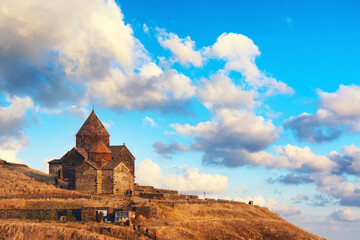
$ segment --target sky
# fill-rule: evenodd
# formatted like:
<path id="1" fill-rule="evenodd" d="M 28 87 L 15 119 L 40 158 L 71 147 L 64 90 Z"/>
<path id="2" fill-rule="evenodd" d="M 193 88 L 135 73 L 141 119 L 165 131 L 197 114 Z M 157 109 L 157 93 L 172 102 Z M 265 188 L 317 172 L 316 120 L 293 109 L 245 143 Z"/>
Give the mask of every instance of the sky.
<path id="1" fill-rule="evenodd" d="M 0 158 L 13 162 L 20 162 L 46 172 L 48 161 L 62 156 L 75 145 L 75 135 L 93 108 L 109 132 L 111 146 L 125 143 L 136 158 L 136 182 L 205 197 L 245 201 L 254 200 L 255 204 L 266 207 L 297 226 L 328 239 L 356 239 L 360 232 L 360 72 L 359 64 L 360 20 L 358 15 L 360 5 L 358 1 L 224 1 L 95 0 L 29 1 L 2 0 L 0 6 Z"/>

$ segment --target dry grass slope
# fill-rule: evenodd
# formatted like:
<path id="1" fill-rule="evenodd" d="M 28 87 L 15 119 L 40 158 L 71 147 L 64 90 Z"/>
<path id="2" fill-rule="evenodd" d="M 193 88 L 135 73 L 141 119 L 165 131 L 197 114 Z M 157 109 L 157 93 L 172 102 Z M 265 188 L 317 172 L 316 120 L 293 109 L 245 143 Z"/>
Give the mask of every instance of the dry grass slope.
<path id="1" fill-rule="evenodd" d="M 54 178 L 49 175 L 36 170 L 30 168 L 20 167 L 4 166 L 0 166 L 0 196 L 21 195 L 75 195 L 79 193 L 58 188 L 54 187 Z"/>
<path id="2" fill-rule="evenodd" d="M 7 240 L 26 240 L 30 239 L 43 240 L 55 239 L 70 240 L 68 239 L 77 240 L 112 240 L 117 239 L 136 240 L 149 240 L 143 233 L 135 232 L 129 227 L 120 226 L 109 224 L 87 223 L 89 224 L 77 223 L 67 223 L 45 222 L 40 223 L 25 221 L 18 221 L 14 220 L 10 221 L 4 221 L 0 220 L 0 239 Z"/>
<path id="3" fill-rule="evenodd" d="M 275 239 L 324 239 L 307 232 L 289 223 L 267 209 L 245 204 L 216 203 L 198 204 L 176 204 L 174 208 L 161 204 L 150 203 L 158 208 L 158 217 L 149 219 L 140 216 L 136 222 L 144 228 L 149 228 L 150 232 L 157 231 L 160 240 L 194 239 L 201 240 L 252 239 L 256 240 Z M 0 220 L 0 239 L 109 239 L 148 239 L 142 235 L 135 233 L 129 228 L 108 224 L 89 223 L 85 224 L 77 223 L 63 224 L 54 222 L 50 223 L 42 223 L 16 220 L 10 221 Z M 60 196 L 77 195 L 82 193 L 57 188 L 52 185 L 53 178 L 46 174 L 24 167 L 18 167 L 0 166 L 0 196 Z M 83 206 L 105 206 L 119 208 L 128 201 L 117 197 L 107 196 L 96 196 L 90 200 L 84 199 L 37 199 L 17 198 L 0 200 L 0 208 L 32 209 L 37 208 L 43 209 L 54 208 L 60 209 L 69 208 L 79 208 Z M 144 202 L 141 204 L 150 204 Z"/>
<path id="4" fill-rule="evenodd" d="M 280 240 L 297 239 L 324 239 L 307 232 L 289 223 L 267 209 L 243 204 L 213 203 L 215 204 L 186 204 L 176 205 L 174 208 L 162 205 L 158 205 L 159 218 L 150 221 L 142 217 L 139 222 L 143 226 L 147 225 L 153 230 L 157 231 L 160 239 L 166 240 L 177 239 L 197 239 L 201 240 L 216 239 L 252 239 L 256 240 L 267 239 L 276 239 Z"/>
<path id="5" fill-rule="evenodd" d="M 67 240 L 71 239 L 94 240 L 108 240 L 119 239 L 111 237 L 102 235 L 97 233 L 88 231 L 82 229 L 78 229 L 59 225 L 55 224 L 46 223 L 22 222 L 11 222 L 7 223 L 1 222 L 0 225 L 0 239 L 24 240 L 27 239 L 47 240 L 52 239 Z"/>

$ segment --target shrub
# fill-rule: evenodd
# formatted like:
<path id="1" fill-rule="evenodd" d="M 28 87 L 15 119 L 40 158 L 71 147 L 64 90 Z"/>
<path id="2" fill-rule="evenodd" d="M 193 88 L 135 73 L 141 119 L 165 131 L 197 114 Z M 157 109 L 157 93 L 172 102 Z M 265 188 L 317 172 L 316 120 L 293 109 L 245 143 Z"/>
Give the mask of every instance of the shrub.
<path id="1" fill-rule="evenodd" d="M 45 220 L 45 217 L 43 211 L 41 211 L 41 212 L 38 219 L 40 223 L 41 222 Z"/>
<path id="2" fill-rule="evenodd" d="M 57 214 L 55 209 L 50 209 L 50 211 L 48 211 L 46 218 L 46 220 L 52 221 L 56 220 Z"/>
<path id="3" fill-rule="evenodd" d="M 73 221 L 74 215 L 73 217 L 72 210 L 68 209 L 67 208 L 66 215 L 67 213 L 66 220 L 68 222 L 69 222 Z"/>
<path id="4" fill-rule="evenodd" d="M 82 219 L 82 222 L 87 223 L 89 222 L 89 218 L 86 214 Z"/>
<path id="5" fill-rule="evenodd" d="M 20 219 L 25 220 L 26 219 L 26 215 L 23 211 L 20 216 Z M 1 239 L 1 238 L 0 237 L 0 239 Z"/>

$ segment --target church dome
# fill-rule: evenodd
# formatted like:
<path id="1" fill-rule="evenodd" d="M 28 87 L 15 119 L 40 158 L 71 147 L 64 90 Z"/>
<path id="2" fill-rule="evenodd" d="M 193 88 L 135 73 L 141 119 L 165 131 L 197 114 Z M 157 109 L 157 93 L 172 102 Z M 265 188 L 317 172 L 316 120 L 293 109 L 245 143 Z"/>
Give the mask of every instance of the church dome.
<path id="1" fill-rule="evenodd" d="M 91 113 L 89 116 L 76 135 L 76 136 L 91 135 L 99 135 L 110 136 L 106 129 L 101 122 L 94 111 L 93 109 Z"/>

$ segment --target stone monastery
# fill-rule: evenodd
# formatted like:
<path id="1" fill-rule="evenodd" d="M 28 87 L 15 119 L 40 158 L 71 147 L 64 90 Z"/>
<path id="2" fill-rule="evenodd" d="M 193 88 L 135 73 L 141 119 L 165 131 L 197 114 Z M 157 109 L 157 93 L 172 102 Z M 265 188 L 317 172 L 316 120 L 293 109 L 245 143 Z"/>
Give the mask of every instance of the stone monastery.
<path id="1" fill-rule="evenodd" d="M 60 159 L 55 159 L 49 162 L 49 174 L 55 176 L 59 179 L 68 183 L 68 188 L 74 190 L 90 193 L 124 195 L 134 192 L 134 164 L 135 158 L 125 145 L 110 145 L 110 136 L 109 134 L 93 110 L 76 135 L 76 146 L 69 151 Z"/>

